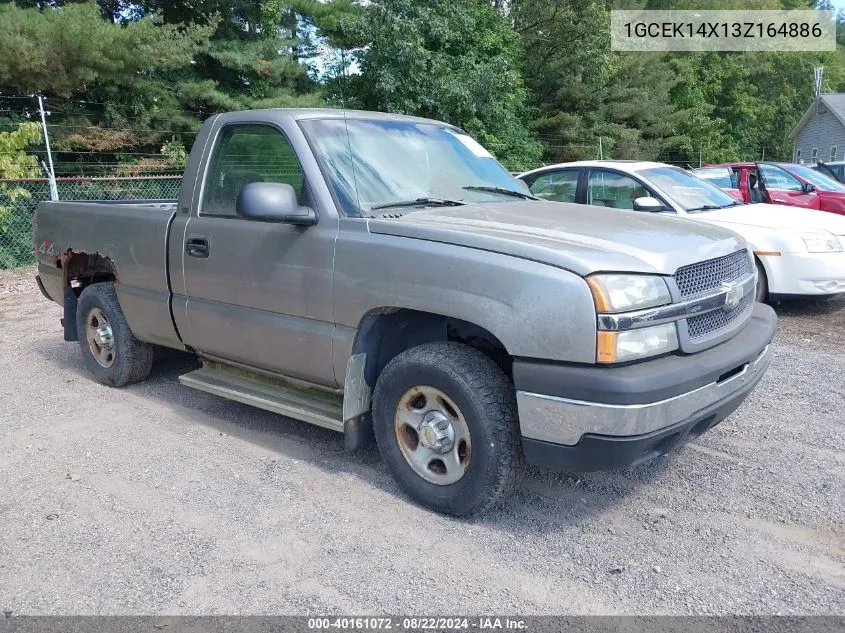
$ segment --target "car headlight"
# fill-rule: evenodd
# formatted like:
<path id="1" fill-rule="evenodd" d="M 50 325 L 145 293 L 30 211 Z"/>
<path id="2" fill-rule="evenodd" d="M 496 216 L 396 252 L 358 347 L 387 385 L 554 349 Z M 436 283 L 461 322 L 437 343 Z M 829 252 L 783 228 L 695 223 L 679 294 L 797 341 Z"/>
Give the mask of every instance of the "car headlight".
<path id="1" fill-rule="evenodd" d="M 666 283 L 662 277 L 651 275 L 621 274 L 596 274 L 587 278 L 587 282 L 591 290 L 598 313 L 615 313 L 643 309 L 671 303 L 671 297 Z"/>
<path id="2" fill-rule="evenodd" d="M 841 252 L 843 247 L 836 236 L 826 231 L 813 231 L 811 232 L 802 232 L 800 235 L 809 253 Z"/>
<path id="3" fill-rule="evenodd" d="M 678 349 L 677 329 L 675 323 L 666 324 L 619 332 L 603 331 L 598 332 L 596 359 L 598 363 L 616 363 L 645 358 L 670 352 Z"/>

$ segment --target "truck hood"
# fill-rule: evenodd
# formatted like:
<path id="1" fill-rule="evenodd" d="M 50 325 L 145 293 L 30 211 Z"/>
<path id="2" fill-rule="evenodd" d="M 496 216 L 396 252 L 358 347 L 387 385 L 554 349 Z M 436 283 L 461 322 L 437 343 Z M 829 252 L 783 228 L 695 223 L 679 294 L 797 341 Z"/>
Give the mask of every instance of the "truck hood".
<path id="1" fill-rule="evenodd" d="M 692 214 L 688 217 L 706 222 L 721 225 L 742 225 L 773 229 L 814 230 L 825 230 L 837 235 L 845 235 L 845 217 L 834 213 L 804 208 L 772 204 L 758 203 Z"/>
<path id="2" fill-rule="evenodd" d="M 372 218 L 368 220 L 369 231 L 375 233 L 427 240 L 486 250 L 540 262 L 572 271 L 582 276 L 601 271 L 653 273 L 671 275 L 681 266 L 725 255 L 746 247 L 744 240 L 732 231 L 682 218 L 566 203 L 525 201 L 470 205 L 416 210 L 394 218 Z"/>

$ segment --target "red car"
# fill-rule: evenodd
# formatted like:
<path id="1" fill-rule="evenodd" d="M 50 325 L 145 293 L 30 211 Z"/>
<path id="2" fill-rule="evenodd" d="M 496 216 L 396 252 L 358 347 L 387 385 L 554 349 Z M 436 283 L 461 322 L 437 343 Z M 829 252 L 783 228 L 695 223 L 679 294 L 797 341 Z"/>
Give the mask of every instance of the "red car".
<path id="1" fill-rule="evenodd" d="M 845 185 L 807 166 L 788 163 L 756 162 L 713 165 L 691 170 L 692 173 L 715 184 L 740 201 L 747 203 L 762 203 L 778 204 L 822 210 L 845 215 Z"/>

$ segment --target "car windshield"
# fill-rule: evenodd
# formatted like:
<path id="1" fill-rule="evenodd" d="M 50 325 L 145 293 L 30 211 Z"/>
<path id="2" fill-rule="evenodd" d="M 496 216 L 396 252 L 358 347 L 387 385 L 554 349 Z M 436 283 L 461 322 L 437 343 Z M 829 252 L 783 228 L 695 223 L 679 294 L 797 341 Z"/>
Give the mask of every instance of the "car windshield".
<path id="1" fill-rule="evenodd" d="M 802 165 L 790 165 L 787 170 L 814 185 L 818 190 L 832 192 L 845 192 L 845 186 L 825 174 Z"/>
<path id="2" fill-rule="evenodd" d="M 674 203 L 687 211 L 702 211 L 725 208 L 739 204 L 734 198 L 709 182 L 679 168 L 667 166 L 648 169 L 638 172 L 640 176 L 658 188 Z"/>
<path id="3" fill-rule="evenodd" d="M 524 200 L 531 197 L 524 184 L 517 180 L 476 141 L 458 129 L 443 125 L 394 120 L 340 118 L 304 120 L 300 122 L 329 181 L 337 201 L 346 215 L 367 216 L 385 213 L 388 209 L 454 205 L 479 202 Z"/>

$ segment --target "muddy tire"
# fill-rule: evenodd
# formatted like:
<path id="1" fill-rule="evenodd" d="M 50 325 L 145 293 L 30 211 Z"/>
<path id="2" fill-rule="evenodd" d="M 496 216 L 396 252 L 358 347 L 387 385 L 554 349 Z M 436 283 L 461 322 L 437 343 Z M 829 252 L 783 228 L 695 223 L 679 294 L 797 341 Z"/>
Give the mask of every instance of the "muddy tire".
<path id="1" fill-rule="evenodd" d="M 86 366 L 97 381 L 110 386 L 119 387 L 145 379 L 150 371 L 153 359 L 153 346 L 138 340 L 132 333 L 124 317 L 112 282 L 94 283 L 85 288 L 79 297 L 76 314 L 76 320 L 79 343 Z"/>
<path id="2" fill-rule="evenodd" d="M 402 353 L 389 362 L 378 378 L 373 399 L 373 416 L 375 436 L 379 450 L 394 477 L 407 494 L 422 505 L 454 516 L 471 516 L 485 511 L 507 496 L 522 474 L 523 459 L 514 386 L 496 363 L 477 349 L 451 342 L 436 342 L 418 346 Z"/>

